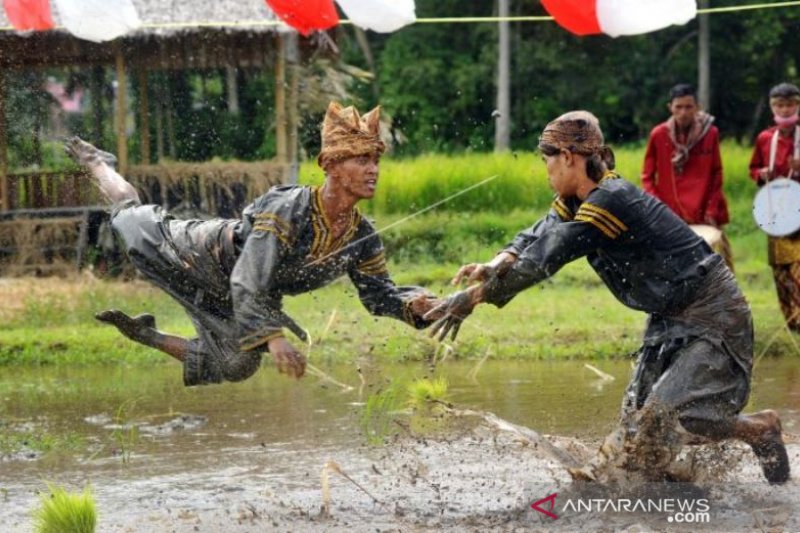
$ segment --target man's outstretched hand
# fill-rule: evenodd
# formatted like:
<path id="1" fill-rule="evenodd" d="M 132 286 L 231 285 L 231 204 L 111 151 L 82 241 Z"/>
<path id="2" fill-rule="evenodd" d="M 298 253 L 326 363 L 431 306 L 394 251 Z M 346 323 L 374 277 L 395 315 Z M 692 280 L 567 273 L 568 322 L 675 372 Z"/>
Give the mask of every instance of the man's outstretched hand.
<path id="1" fill-rule="evenodd" d="M 279 372 L 287 374 L 290 377 L 299 378 L 304 375 L 306 364 L 306 357 L 283 337 L 278 337 L 268 341 L 268 348 Z"/>
<path id="2" fill-rule="evenodd" d="M 437 315 L 428 316 L 429 313 L 436 308 L 440 307 L 444 300 L 441 299 L 429 293 L 425 293 L 417 296 L 410 300 L 408 304 L 413 314 L 418 317 L 422 317 L 427 320 L 438 320 L 443 314 L 443 310 Z"/>
<path id="3" fill-rule="evenodd" d="M 477 303 L 475 299 L 475 291 L 471 289 L 467 289 L 456 293 L 443 300 L 441 304 L 429 311 L 423 318 L 428 319 L 439 318 L 432 326 L 429 334 L 432 338 L 438 336 L 438 341 L 443 341 L 449 333 L 451 341 L 455 339 L 464 319 L 468 317 Z"/>

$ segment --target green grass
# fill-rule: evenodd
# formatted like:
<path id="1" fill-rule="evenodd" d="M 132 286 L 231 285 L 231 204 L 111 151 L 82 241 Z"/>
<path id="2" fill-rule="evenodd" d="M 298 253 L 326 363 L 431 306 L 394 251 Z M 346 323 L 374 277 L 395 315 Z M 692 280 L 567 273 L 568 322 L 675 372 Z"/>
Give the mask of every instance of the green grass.
<path id="1" fill-rule="evenodd" d="M 48 493 L 40 494 L 40 507 L 34 511 L 34 524 L 36 533 L 93 533 L 96 527 L 97 515 L 94 498 L 88 486 L 82 494 L 70 493 L 61 487 L 48 484 Z"/>
<path id="2" fill-rule="evenodd" d="M 390 267 L 398 284 L 425 285 L 441 295 L 455 290 L 446 283 L 462 263 L 489 260 L 515 233 L 542 216 L 552 196 L 543 177 L 543 166 L 534 153 L 471 155 L 456 156 L 431 155 L 413 159 L 384 161 L 377 198 L 370 205 L 377 228 L 384 228 L 418 208 L 499 172 L 501 177 L 453 202 L 381 233 L 391 259 Z M 67 281 L 55 279 L 2 280 L 0 284 L 0 364 L 152 364 L 169 360 L 167 356 L 128 341 L 111 328 L 92 319 L 95 312 L 116 306 L 129 313 L 153 312 L 162 330 L 191 337 L 193 329 L 181 308 L 162 292 L 142 282 L 101 281 L 85 276 Z M 483 305 L 466 321 L 450 357 L 480 359 L 490 348 L 495 359 L 611 358 L 631 353 L 639 344 L 645 316 L 619 304 L 584 261 L 576 261 L 539 286 L 523 293 L 502 310 Z M 286 310 L 315 336 L 321 335 L 335 308 L 337 316 L 324 342 L 314 353 L 315 362 L 350 360 L 367 353 L 392 361 L 432 359 L 438 345 L 424 334 L 392 319 L 371 317 L 362 308 L 349 281 L 344 280 L 310 294 L 286 298 Z M 756 353 L 796 354 L 800 351 L 793 337 L 781 328 L 783 323 L 766 257 L 766 238 L 753 224 L 750 211 L 754 188 L 746 172 L 751 149 L 727 141 L 723 147 L 726 176 L 725 186 L 733 220 L 727 231 L 732 240 L 738 280 L 753 309 L 756 329 Z M 643 147 L 617 148 L 618 167 L 623 174 L 637 183 Z M 302 168 L 303 181 L 321 180 L 320 171 L 309 164 Z"/>
<path id="3" fill-rule="evenodd" d="M 496 175 L 496 179 L 443 204 L 436 211 L 460 214 L 482 212 L 506 213 L 516 210 L 531 210 L 539 212 L 550 204 L 553 194 L 548 185 L 543 164 L 538 154 L 530 152 L 448 155 L 430 154 L 408 159 L 395 159 L 389 156 L 383 158 L 380 168 L 380 179 L 375 198 L 365 205 L 365 210 L 374 215 L 408 214 L 431 205 L 487 178 Z M 753 229 L 750 211 L 755 188 L 747 173 L 752 148 L 727 140 L 721 147 L 725 175 L 724 188 L 732 209 L 733 224 L 729 228 L 736 234 Z M 614 147 L 617 163 L 617 169 L 623 177 L 638 185 L 644 153 L 644 145 L 627 145 Z M 300 183 L 319 184 L 323 179 L 323 174 L 313 161 L 301 165 Z"/>
<path id="4" fill-rule="evenodd" d="M 552 279 L 520 294 L 502 310 L 481 305 L 464 324 L 450 359 L 481 359 L 490 347 L 494 359 L 602 359 L 624 356 L 638 347 L 646 315 L 626 308 L 614 298 L 584 260 L 566 266 Z M 169 357 L 125 339 L 112 328 L 93 320 L 93 313 L 101 309 L 90 296 L 103 293 L 103 302 L 112 301 L 122 309 L 133 314 L 155 309 L 162 329 L 190 336 L 192 328 L 182 309 L 159 290 L 145 285 L 96 280 L 86 292 L 70 290 L 70 281 L 60 281 L 49 289 L 54 295 L 65 291 L 71 298 L 53 298 L 43 327 L 37 320 L 45 320 L 39 311 L 29 314 L 23 306 L 14 317 L 9 317 L 0 333 L 0 363 L 5 364 L 71 365 L 80 364 L 120 364 L 147 365 L 170 361 Z M 382 361 L 431 360 L 438 346 L 424 331 L 417 331 L 394 319 L 372 317 L 362 307 L 349 280 L 343 280 L 312 293 L 285 299 L 286 311 L 308 330 L 314 339 L 321 336 L 334 310 L 336 315 L 323 343 L 314 347 L 314 364 L 348 361 L 369 353 Z M 762 242 L 757 244 L 761 253 L 738 254 L 742 240 L 733 240 L 737 254 L 737 276 L 753 309 L 756 329 L 756 353 L 768 348 L 768 354 L 798 354 L 792 337 L 782 329 L 782 320 L 769 269 L 764 262 Z M 428 264 L 391 264 L 398 284 L 423 284 L 439 294 L 446 294 L 455 289 L 445 283 L 458 267 L 456 263 Z M 487 249 L 465 259 L 477 260 L 490 258 L 493 250 Z M 138 298 L 129 299 L 133 288 Z"/>

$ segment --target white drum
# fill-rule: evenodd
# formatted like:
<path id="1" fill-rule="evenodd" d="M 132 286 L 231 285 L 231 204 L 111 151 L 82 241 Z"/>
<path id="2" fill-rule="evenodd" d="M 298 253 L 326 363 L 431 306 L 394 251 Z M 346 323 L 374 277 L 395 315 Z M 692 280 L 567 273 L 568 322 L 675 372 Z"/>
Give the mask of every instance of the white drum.
<path id="1" fill-rule="evenodd" d="M 758 192 L 754 200 L 753 209 L 753 215 L 757 224 L 761 230 L 773 237 L 781 237 L 790 235 L 800 230 L 800 183 L 786 178 L 777 178 L 765 184 Z"/>
<path id="2" fill-rule="evenodd" d="M 722 244 L 722 232 L 720 229 L 710 225 L 700 224 L 690 225 L 690 227 L 695 233 L 706 241 L 712 249 L 717 250 Z"/>

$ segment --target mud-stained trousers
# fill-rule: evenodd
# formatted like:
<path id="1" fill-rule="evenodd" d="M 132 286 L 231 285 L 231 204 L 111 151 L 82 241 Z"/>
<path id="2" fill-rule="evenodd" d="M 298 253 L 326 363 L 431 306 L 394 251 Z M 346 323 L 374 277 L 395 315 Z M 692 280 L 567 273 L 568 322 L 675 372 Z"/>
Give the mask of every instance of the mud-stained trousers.
<path id="1" fill-rule="evenodd" d="M 637 363 L 623 400 L 619 431 L 607 438 L 592 466 L 593 474 L 599 478 L 607 477 L 606 469 L 616 468 L 638 472 L 646 480 L 659 481 L 665 479 L 666 470 L 681 448 L 683 439 L 681 434 L 686 432 L 715 440 L 731 437 L 736 417 L 748 401 L 752 366 L 753 332 L 750 309 L 727 267 L 721 261 L 706 277 L 707 281 L 693 303 L 673 316 L 650 315 L 643 345 L 638 352 Z"/>
<path id="2" fill-rule="evenodd" d="M 164 215 L 160 207 L 152 205 L 140 205 L 130 202 L 116 206 L 112 212 L 112 227 L 124 242 L 128 257 L 147 279 L 168 293 L 183 306 L 195 326 L 197 337 L 190 340 L 190 348 L 183 364 L 183 379 L 186 386 L 227 381 L 241 381 L 253 375 L 260 366 L 262 355 L 259 351 L 243 351 L 239 349 L 237 327 L 235 322 L 227 277 L 218 258 L 234 255 L 232 250 L 231 227 L 237 221 L 225 220 L 178 220 Z"/>

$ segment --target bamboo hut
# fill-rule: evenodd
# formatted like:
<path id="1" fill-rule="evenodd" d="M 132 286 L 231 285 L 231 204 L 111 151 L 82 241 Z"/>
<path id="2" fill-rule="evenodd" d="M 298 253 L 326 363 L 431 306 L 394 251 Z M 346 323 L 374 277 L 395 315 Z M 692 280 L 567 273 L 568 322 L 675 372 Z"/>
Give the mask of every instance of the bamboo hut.
<path id="1" fill-rule="evenodd" d="M 78 39 L 61 29 L 44 32 L 19 32 L 11 30 L 2 10 L 0 14 L 0 82 L 0 274 L 10 265 L 27 270 L 45 270 L 50 257 L 67 248 L 78 267 L 84 262 L 87 246 L 95 237 L 92 229 L 103 212 L 95 191 L 77 169 L 16 172 L 9 167 L 6 88 L 3 78 L 25 70 L 63 68 L 112 69 L 116 79 L 113 116 L 97 116 L 97 120 L 113 121 L 117 146 L 108 147 L 117 154 L 120 172 L 131 179 L 146 200 L 169 207 L 189 203 L 209 213 L 235 216 L 246 203 L 264 192 L 274 184 L 291 181 L 296 173 L 297 133 L 297 66 L 312 48 L 312 44 L 278 23 L 263 0 L 173 0 L 167 4 L 156 0 L 133 0 L 143 24 L 140 29 L 112 42 L 99 44 Z M 222 69 L 234 74 L 227 83 L 235 83 L 235 69 L 272 69 L 275 82 L 274 92 L 276 155 L 273 160 L 246 162 L 177 162 L 164 159 L 162 138 L 169 126 L 171 115 L 151 117 L 149 97 L 169 102 L 169 94 L 158 93 L 159 87 L 149 87 L 150 74 L 156 71 Z M 125 116 L 131 106 L 138 115 L 138 159 L 131 160 Z M 137 102 L 129 102 L 129 85 L 136 84 Z M 150 142 L 154 120 L 158 143 Z M 151 153 L 151 144 L 157 144 L 157 154 Z M 58 26 L 58 13 L 52 14 Z M 8 260 L 13 253 L 17 261 Z"/>

